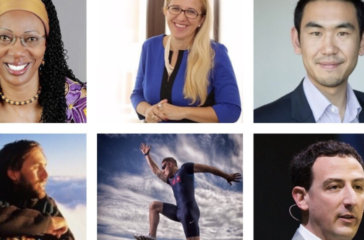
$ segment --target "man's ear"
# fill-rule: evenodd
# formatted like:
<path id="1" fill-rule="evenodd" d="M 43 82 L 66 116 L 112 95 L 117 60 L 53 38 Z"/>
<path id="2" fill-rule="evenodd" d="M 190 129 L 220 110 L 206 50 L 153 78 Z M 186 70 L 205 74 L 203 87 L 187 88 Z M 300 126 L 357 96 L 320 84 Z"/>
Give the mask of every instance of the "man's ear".
<path id="1" fill-rule="evenodd" d="M 293 45 L 294 51 L 296 54 L 300 54 L 302 53 L 301 51 L 300 40 L 299 38 L 297 29 L 294 27 L 292 27 L 291 32 L 291 40 Z"/>
<path id="2" fill-rule="evenodd" d="M 307 199 L 307 193 L 305 189 L 305 188 L 297 186 L 293 188 L 292 192 L 292 196 L 294 199 L 296 203 L 297 207 L 304 211 L 306 211 L 308 210 Z"/>
<path id="3" fill-rule="evenodd" d="M 364 55 L 364 31 L 361 37 L 360 46 L 359 51 L 359 55 L 362 56 Z"/>
<path id="4" fill-rule="evenodd" d="M 9 169 L 8 168 L 7 173 L 8 177 L 15 182 L 18 182 L 20 178 L 20 171 L 17 171 Z"/>

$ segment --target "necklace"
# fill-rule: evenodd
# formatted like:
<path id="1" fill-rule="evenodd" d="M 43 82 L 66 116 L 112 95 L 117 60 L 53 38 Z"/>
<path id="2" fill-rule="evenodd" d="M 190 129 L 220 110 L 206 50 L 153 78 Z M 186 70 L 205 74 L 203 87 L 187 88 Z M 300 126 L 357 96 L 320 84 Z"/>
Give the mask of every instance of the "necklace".
<path id="1" fill-rule="evenodd" d="M 38 99 L 40 92 L 41 94 L 41 86 L 40 86 L 35 96 L 30 99 L 26 101 L 14 101 L 9 99 L 1 92 L 0 91 L 0 96 L 2 100 L 3 100 L 7 103 L 12 104 L 10 105 L 15 105 L 19 106 L 20 105 L 24 105 L 29 104 L 36 100 L 37 100 L 37 97 Z"/>
<path id="2" fill-rule="evenodd" d="M 171 41 L 171 37 L 169 37 L 166 44 L 165 49 L 164 57 L 165 63 L 165 65 L 169 78 L 172 72 L 173 72 L 174 68 L 169 62 L 169 57 Z"/>

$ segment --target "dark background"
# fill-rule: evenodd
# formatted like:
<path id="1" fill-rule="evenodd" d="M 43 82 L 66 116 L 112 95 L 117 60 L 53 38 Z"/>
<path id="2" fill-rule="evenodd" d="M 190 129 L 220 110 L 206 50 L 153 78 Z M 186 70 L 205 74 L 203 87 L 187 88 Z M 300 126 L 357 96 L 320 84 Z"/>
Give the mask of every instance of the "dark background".
<path id="1" fill-rule="evenodd" d="M 289 164 L 294 155 L 305 149 L 310 145 L 316 142 L 331 139 L 348 143 L 355 148 L 362 157 L 364 156 L 364 134 L 355 134 L 255 134 L 254 137 L 254 240 L 277 239 L 283 240 L 292 238 L 300 223 L 293 219 L 290 215 L 288 210 L 290 206 L 295 203 L 291 195 L 292 185 L 289 173 Z M 364 223 L 362 221 L 357 234 L 353 240 L 364 239 Z M 292 212 L 296 218 L 301 219 L 300 211 L 297 207 L 293 207 Z"/>

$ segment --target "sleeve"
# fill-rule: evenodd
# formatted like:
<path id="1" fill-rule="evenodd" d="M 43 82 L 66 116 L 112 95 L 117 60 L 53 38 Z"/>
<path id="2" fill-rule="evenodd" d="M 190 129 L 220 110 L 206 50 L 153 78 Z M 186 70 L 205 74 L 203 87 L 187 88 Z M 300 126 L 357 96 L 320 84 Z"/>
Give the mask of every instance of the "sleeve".
<path id="1" fill-rule="evenodd" d="M 5 204 L 2 202 L 0 202 L 0 236 L 3 237 L 15 236 L 24 235 L 41 235 L 45 234 L 51 223 L 51 214 L 43 214 L 37 210 L 29 209 L 20 209 L 12 205 Z"/>
<path id="2" fill-rule="evenodd" d="M 185 172 L 188 174 L 194 174 L 194 163 L 190 162 L 186 163 L 181 166 L 183 167 Z"/>
<path id="3" fill-rule="evenodd" d="M 87 121 L 87 96 L 86 83 L 81 84 L 81 83 L 73 81 L 73 80 L 66 78 L 66 102 L 68 107 L 67 110 L 67 122 L 70 123 L 86 123 Z"/>
<path id="4" fill-rule="evenodd" d="M 230 122 L 235 122 L 239 119 L 241 112 L 241 107 L 239 91 L 234 71 L 225 46 L 221 44 L 213 43 L 213 47 L 215 51 L 214 66 L 212 72 L 212 77 L 211 81 L 214 88 L 213 90 L 215 94 L 215 101 L 216 103 L 213 108 L 218 118 L 219 122 L 224 123 Z"/>
<path id="5" fill-rule="evenodd" d="M 51 203 L 52 209 L 51 216 L 54 217 L 60 217 L 64 218 L 62 214 L 59 210 L 57 206 L 55 201 L 52 198 L 48 197 L 49 201 L 50 205 Z M 74 236 L 69 227 L 68 230 L 65 234 L 62 235 L 60 239 L 63 240 L 75 240 Z M 53 239 L 56 240 L 57 238 L 53 236 L 49 236 L 52 237 L 49 239 Z"/>
<path id="6" fill-rule="evenodd" d="M 147 44 L 146 41 L 143 45 L 137 75 L 135 84 L 134 89 L 131 95 L 131 101 L 134 108 L 136 110 L 137 105 L 141 102 L 146 101 L 144 95 L 143 88 L 143 84 L 145 72 L 147 48 Z M 144 116 L 141 115 L 137 113 L 139 118 L 140 119 L 144 119 Z"/>

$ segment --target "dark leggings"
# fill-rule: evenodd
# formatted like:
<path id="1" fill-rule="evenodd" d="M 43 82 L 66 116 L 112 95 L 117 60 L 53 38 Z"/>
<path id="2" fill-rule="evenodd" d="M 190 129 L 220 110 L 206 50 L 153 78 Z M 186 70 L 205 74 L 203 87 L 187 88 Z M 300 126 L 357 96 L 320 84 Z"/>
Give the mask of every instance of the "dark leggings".
<path id="1" fill-rule="evenodd" d="M 168 218 L 175 221 L 180 222 L 182 223 L 186 238 L 200 236 L 199 228 L 199 224 L 198 223 L 200 214 L 199 209 L 196 203 L 192 203 L 186 204 L 182 206 L 178 206 L 178 207 L 172 204 L 167 203 L 163 203 L 163 210 L 162 214 Z"/>

